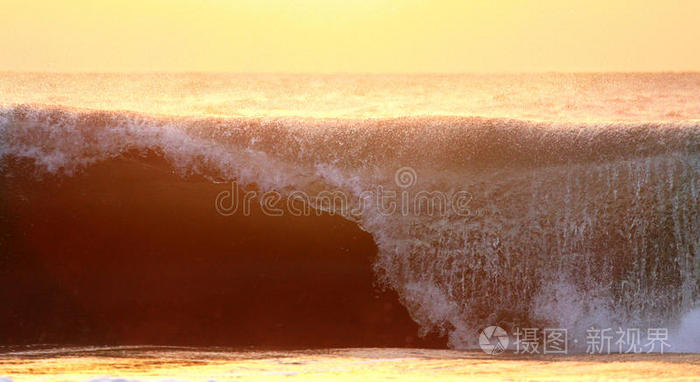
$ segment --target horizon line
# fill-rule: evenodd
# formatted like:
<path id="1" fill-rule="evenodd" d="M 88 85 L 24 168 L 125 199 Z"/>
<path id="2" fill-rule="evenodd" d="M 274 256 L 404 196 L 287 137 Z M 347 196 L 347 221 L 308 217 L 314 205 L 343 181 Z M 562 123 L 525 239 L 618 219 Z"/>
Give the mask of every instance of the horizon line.
<path id="1" fill-rule="evenodd" d="M 73 71 L 51 70 L 27 70 L 1 69 L 0 73 L 5 74 L 226 74 L 249 75 L 521 75 L 544 74 L 700 74 L 700 69 L 696 70 L 653 70 L 647 71 L 635 70 L 627 71 L 621 70 L 599 71 L 577 70 L 570 71 L 554 70 L 532 71 L 429 71 L 422 72 L 404 71 L 391 72 L 387 71 L 230 71 L 208 70 L 126 70 L 122 71 L 114 70 L 84 70 Z"/>

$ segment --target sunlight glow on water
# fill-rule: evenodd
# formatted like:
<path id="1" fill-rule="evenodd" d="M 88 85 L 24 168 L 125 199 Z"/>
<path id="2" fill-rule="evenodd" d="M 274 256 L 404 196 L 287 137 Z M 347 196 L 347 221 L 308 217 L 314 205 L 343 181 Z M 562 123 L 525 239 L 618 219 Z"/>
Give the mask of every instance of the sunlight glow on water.
<path id="1" fill-rule="evenodd" d="M 700 119 L 700 98 L 696 96 L 700 83 L 700 73 L 625 74 L 621 73 L 586 74 L 438 75 L 377 75 L 207 74 L 62 74 L 0 73 L 0 105 L 25 103 L 105 110 L 126 110 L 152 114 L 239 117 L 267 117 L 296 116 L 318 118 L 386 118 L 423 115 L 449 115 L 563 121 L 675 121 Z"/>
<path id="2" fill-rule="evenodd" d="M 183 348 L 158 348 L 118 347 L 86 350 L 70 349 L 57 349 L 35 352 L 7 353 L 0 357 L 0 376 L 11 376 L 13 381 L 78 381 L 97 380 L 102 381 L 127 380 L 150 381 L 154 380 L 211 381 L 299 379 L 308 380 L 381 380 L 393 378 L 404 380 L 464 380 L 488 381 L 501 380 L 524 380 L 521 376 L 524 371 L 528 374 L 527 380 L 554 381 L 644 380 L 692 380 L 700 374 L 700 354 L 649 355 L 643 354 L 598 356 L 582 355 L 558 357 L 546 356 L 529 357 L 508 355 L 490 356 L 480 352 L 463 352 L 444 350 L 406 349 L 335 349 L 296 351 L 225 351 L 220 349 L 198 350 Z"/>

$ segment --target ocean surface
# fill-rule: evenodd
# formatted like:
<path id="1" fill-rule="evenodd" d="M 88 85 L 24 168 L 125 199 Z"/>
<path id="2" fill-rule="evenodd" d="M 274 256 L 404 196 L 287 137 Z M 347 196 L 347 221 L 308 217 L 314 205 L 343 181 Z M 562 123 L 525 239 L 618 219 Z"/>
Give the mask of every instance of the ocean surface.
<path id="1" fill-rule="evenodd" d="M 697 354 L 670 354 L 662 356 L 655 354 L 541 356 L 521 356 L 503 355 L 496 357 L 477 352 L 446 350 L 379 348 L 333 349 L 284 351 L 260 351 L 220 348 L 146 347 L 124 346 L 120 347 L 95 347 L 87 348 L 35 349 L 10 352 L 0 356 L 0 375 L 12 375 L 15 381 L 93 381 L 107 382 L 140 381 L 192 381 L 347 380 L 358 381 L 394 379 L 415 381 L 432 380 L 459 381 L 463 380 L 490 381 L 696 381 L 700 371 Z"/>
<path id="2" fill-rule="evenodd" d="M 104 375 L 143 379 L 211 374 L 217 380 L 276 375 L 318 377 L 348 369 L 356 377 L 407 372 L 419 379 L 430 375 L 514 378 L 525 364 L 543 380 L 575 379 L 583 369 L 599 377 L 697 377 L 700 343 L 700 73 L 442 75 L 118 74 L 0 73 L 0 157 L 3 273 L 2 343 L 9 346 L 54 343 L 61 359 L 44 352 L 34 355 L 6 349 L 0 359 L 0 374 L 23 380 L 44 366 L 74 381 Z M 491 358 L 479 350 L 479 331 L 489 326 L 500 326 L 511 336 L 521 328 L 566 329 L 569 358 Z M 131 344 L 332 347 L 358 346 L 362 349 L 257 355 L 234 350 L 203 354 L 189 348 L 178 350 L 172 371 L 169 350 L 107 348 L 107 356 L 65 350 L 64 344 Z M 616 331 L 663 329 L 665 345 L 647 350 L 658 354 L 588 355 L 592 328 Z M 446 346 L 453 350 L 395 349 L 388 346 Z M 132 374 L 130 368 L 146 359 L 157 363 Z M 254 212 L 246 211 L 245 195 L 250 195 Z M 181 357 L 196 363 L 180 369 Z"/>

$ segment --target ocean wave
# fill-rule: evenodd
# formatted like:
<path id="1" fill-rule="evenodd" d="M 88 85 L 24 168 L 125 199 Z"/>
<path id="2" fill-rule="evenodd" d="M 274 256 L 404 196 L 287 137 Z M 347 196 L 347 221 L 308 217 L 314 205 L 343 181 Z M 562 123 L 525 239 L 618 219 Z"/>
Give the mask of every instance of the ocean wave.
<path id="1" fill-rule="evenodd" d="M 201 175 L 214 182 L 234 181 L 266 191 L 317 193 L 326 190 L 341 190 L 358 204 L 364 191 L 378 187 L 411 197 L 422 191 L 469 192 L 469 214 L 384 214 L 374 205 L 361 205 L 359 215 L 346 216 L 372 235 L 380 251 L 374 267 L 379 282 L 397 291 L 404 306 L 425 331 L 447 333 L 454 348 L 473 346 L 478 328 L 496 324 L 508 328 L 525 325 L 566 327 L 580 336 L 588 327 L 675 325 L 700 303 L 700 207 L 700 126 L 697 122 L 580 124 L 469 117 L 411 117 L 391 119 L 211 118 L 153 116 L 130 112 L 101 111 L 22 105 L 0 109 L 0 155 L 6 176 L 26 176 L 26 168 L 16 171 L 13 160 L 30 161 L 34 176 L 71 176 L 96 163 L 139 153 L 161 155 L 180 176 Z M 409 167 L 416 177 L 407 185 L 398 183 L 396 170 Z"/>

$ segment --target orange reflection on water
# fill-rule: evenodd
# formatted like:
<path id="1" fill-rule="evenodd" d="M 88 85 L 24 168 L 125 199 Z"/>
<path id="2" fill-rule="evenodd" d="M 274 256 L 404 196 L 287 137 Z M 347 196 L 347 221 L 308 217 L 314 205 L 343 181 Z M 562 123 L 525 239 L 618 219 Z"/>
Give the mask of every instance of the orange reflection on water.
<path id="1" fill-rule="evenodd" d="M 192 381 L 215 381 L 289 379 L 318 380 L 374 380 L 396 378 L 403 380 L 475 380 L 480 381 L 509 380 L 570 381 L 631 380 L 696 380 L 700 372 L 700 354 L 633 354 L 619 355 L 517 356 L 513 355 L 489 356 L 479 352 L 465 352 L 446 350 L 406 349 L 337 349 L 294 351 L 244 351 L 200 350 L 189 348 L 163 348 L 118 347 L 95 349 L 60 349 L 55 351 L 7 353 L 0 358 L 0 376 L 10 377 L 15 381 L 83 381 L 98 378 L 125 378 L 131 380 L 161 380 L 171 378 Z"/>

